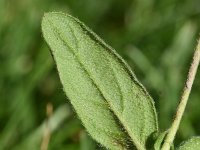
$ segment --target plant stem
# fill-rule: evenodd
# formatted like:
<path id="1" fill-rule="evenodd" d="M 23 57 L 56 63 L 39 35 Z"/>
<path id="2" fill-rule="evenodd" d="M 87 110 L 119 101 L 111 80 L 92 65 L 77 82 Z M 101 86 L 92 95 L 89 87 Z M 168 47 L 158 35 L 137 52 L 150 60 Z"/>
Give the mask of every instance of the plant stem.
<path id="1" fill-rule="evenodd" d="M 40 150 L 48 150 L 49 143 L 51 136 L 51 128 L 49 124 L 50 124 L 49 121 L 53 113 L 53 105 L 50 103 L 48 103 L 46 107 L 47 120 L 46 125 L 44 131 L 44 133 L 41 145 Z"/>
<path id="2" fill-rule="evenodd" d="M 173 122 L 164 142 L 163 147 L 162 146 L 161 150 L 170 150 L 170 148 L 172 144 L 175 137 L 176 133 L 178 129 L 187 103 L 191 90 L 195 77 L 198 67 L 200 59 L 200 39 L 197 46 L 197 47 L 195 51 L 191 65 L 189 71 L 188 75 L 183 92 L 181 97 L 180 102 L 178 106 L 174 121 Z"/>

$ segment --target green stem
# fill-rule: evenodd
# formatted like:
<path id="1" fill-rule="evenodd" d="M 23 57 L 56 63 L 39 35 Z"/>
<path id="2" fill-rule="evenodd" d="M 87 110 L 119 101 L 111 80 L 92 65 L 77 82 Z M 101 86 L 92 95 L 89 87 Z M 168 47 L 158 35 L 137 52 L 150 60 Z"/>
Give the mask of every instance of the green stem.
<path id="1" fill-rule="evenodd" d="M 187 103 L 191 90 L 195 77 L 198 67 L 200 59 L 200 39 L 199 41 L 193 57 L 193 60 L 190 67 L 187 79 L 185 85 L 184 90 L 183 88 L 183 93 L 181 97 L 180 102 L 178 106 L 174 121 L 173 122 L 164 142 L 163 146 L 162 146 L 161 150 L 170 150 L 170 148 L 173 142 L 176 135 L 176 133 L 178 129 Z"/>

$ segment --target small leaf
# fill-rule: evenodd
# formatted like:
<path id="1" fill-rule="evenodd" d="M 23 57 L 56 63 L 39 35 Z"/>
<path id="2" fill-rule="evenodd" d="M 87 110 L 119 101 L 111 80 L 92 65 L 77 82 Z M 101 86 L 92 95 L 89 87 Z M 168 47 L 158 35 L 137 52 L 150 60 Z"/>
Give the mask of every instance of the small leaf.
<path id="1" fill-rule="evenodd" d="M 157 138 L 154 144 L 154 150 L 160 150 L 165 137 L 167 133 L 167 131 L 160 133 Z"/>
<path id="2" fill-rule="evenodd" d="M 200 137 L 192 137 L 192 138 L 182 143 L 177 150 L 200 150 Z"/>
<path id="3" fill-rule="evenodd" d="M 147 139 L 153 132 L 157 132 L 157 116 L 155 110 L 154 103 L 152 99 L 141 84 L 137 80 L 135 76 L 121 57 L 114 50 L 82 23 L 77 19 L 71 16 L 60 13 L 46 13 L 42 22 L 42 29 L 44 37 L 50 47 L 57 66 L 58 71 L 65 93 L 70 100 L 77 113 L 90 135 L 100 143 L 109 149 L 117 150 L 128 149 L 133 149 L 133 145 L 139 150 L 144 150 Z"/>

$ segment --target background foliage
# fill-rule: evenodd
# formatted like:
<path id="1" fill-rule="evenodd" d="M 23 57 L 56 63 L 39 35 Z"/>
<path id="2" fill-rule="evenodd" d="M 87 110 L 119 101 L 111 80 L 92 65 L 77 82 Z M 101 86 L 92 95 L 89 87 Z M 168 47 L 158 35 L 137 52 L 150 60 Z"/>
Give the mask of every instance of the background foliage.
<path id="1" fill-rule="evenodd" d="M 78 18 L 90 27 L 108 43 L 117 50 L 120 55 L 128 62 L 141 82 L 145 85 L 155 101 L 158 114 L 161 132 L 169 126 L 179 99 L 189 65 L 196 43 L 200 30 L 200 0 L 194 0 L 122 0 L 49 0 L 0 0 L 0 104 L 0 150 L 20 150 L 25 148 L 32 150 L 40 149 L 44 134 L 45 129 L 48 127 L 46 121 L 46 107 L 49 102 L 53 107 L 53 113 L 49 119 L 49 123 L 52 127 L 52 132 L 49 145 L 49 149 L 85 150 L 102 149 L 99 145 L 94 142 L 85 132 L 81 124 L 65 96 L 60 83 L 55 66 L 47 46 L 42 37 L 40 28 L 41 18 L 46 11 L 61 11 L 69 13 Z M 182 140 L 194 135 L 200 135 L 200 113 L 199 109 L 200 103 L 200 72 L 198 72 L 186 112 L 176 139 L 175 143 L 179 144 Z"/>

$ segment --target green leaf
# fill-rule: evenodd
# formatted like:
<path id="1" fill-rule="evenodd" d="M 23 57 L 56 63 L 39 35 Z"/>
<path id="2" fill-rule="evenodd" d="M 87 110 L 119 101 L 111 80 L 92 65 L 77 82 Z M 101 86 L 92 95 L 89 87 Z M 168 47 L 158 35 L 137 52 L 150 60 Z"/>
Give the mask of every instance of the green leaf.
<path id="1" fill-rule="evenodd" d="M 153 132 L 157 132 L 157 116 L 155 110 L 154 103 L 152 99 L 141 84 L 137 80 L 135 76 L 121 57 L 116 52 L 79 20 L 71 16 L 60 13 L 48 13 L 44 15 L 42 23 L 42 29 L 44 37 L 50 47 L 57 66 L 58 71 L 65 93 L 70 100 L 77 113 L 90 135 L 100 143 L 109 149 L 117 150 L 126 149 L 133 149 L 133 145 L 139 150 L 144 150 L 148 138 Z"/>
<path id="2" fill-rule="evenodd" d="M 200 137 L 192 137 L 192 138 L 182 143 L 177 150 L 200 150 Z"/>
<path id="3" fill-rule="evenodd" d="M 154 144 L 154 150 L 160 150 L 165 137 L 167 133 L 167 131 L 163 131 L 165 132 L 160 133 L 157 138 Z"/>

